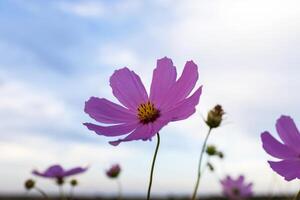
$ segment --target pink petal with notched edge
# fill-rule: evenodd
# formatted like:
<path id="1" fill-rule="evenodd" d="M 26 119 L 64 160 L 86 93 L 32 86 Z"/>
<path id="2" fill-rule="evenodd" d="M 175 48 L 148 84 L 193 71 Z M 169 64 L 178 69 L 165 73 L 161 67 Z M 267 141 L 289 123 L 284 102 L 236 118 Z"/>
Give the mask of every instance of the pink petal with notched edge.
<path id="1" fill-rule="evenodd" d="M 161 117 L 167 119 L 171 120 L 169 121 L 174 121 L 183 120 L 189 117 L 197 110 L 195 109 L 196 105 L 198 105 L 201 93 L 202 93 L 202 86 L 195 91 L 193 95 L 186 99 L 181 102 L 173 108 L 167 111 L 162 110 L 161 113 Z"/>
<path id="2" fill-rule="evenodd" d="M 271 161 L 267 161 L 269 162 L 271 168 L 280 175 L 284 177 L 286 179 L 284 180 L 290 181 L 296 178 L 300 178 L 300 160 L 284 160 L 276 162 Z"/>
<path id="3" fill-rule="evenodd" d="M 152 123 L 146 124 L 139 127 L 134 131 L 126 137 L 123 139 L 122 139 L 115 141 L 110 142 L 110 144 L 116 146 L 123 142 L 134 140 L 140 140 L 138 139 L 144 140 L 148 140 L 150 139 L 160 131 L 162 127 L 164 127 L 170 121 L 161 120 L 163 119 L 159 119 Z"/>
<path id="4" fill-rule="evenodd" d="M 156 108 L 160 108 L 160 106 L 162 102 L 162 100 L 168 92 L 171 87 L 175 84 L 177 75 L 176 69 L 171 59 L 164 57 L 164 58 L 157 60 L 157 67 L 154 69 L 153 74 L 150 92 L 150 101 L 154 104 Z"/>
<path id="5" fill-rule="evenodd" d="M 46 176 L 51 177 L 56 176 L 58 177 L 63 176 L 63 172 L 64 172 L 63 168 L 59 165 L 55 165 L 50 167 L 46 170 L 45 174 Z"/>
<path id="6" fill-rule="evenodd" d="M 36 170 L 35 169 L 32 173 L 39 176 L 51 178 L 59 177 L 63 177 L 64 170 L 63 169 L 60 165 L 54 165 L 50 167 L 45 171 L 43 172 L 39 172 Z"/>
<path id="7" fill-rule="evenodd" d="M 282 116 L 277 120 L 276 127 L 277 131 L 280 137 L 285 144 L 295 151 L 300 154 L 300 134 L 292 118 L 288 116 Z"/>
<path id="8" fill-rule="evenodd" d="M 72 169 L 71 169 L 64 172 L 64 177 L 69 176 L 75 175 L 78 174 L 85 172 L 88 168 L 77 167 Z"/>
<path id="9" fill-rule="evenodd" d="M 36 170 L 34 170 L 33 169 L 32 174 L 43 177 L 49 177 L 49 176 Z"/>
<path id="10" fill-rule="evenodd" d="M 193 89 L 198 79 L 198 74 L 197 65 L 192 61 L 188 61 L 185 66 L 181 76 L 177 81 L 170 89 L 165 96 L 161 99 L 162 103 L 160 107 L 161 110 L 165 110 L 175 105 L 186 98 L 190 93 Z"/>
<path id="11" fill-rule="evenodd" d="M 136 120 L 137 118 L 135 114 L 131 111 L 121 106 L 109 101 L 108 100 L 103 98 L 91 97 L 85 104 L 84 112 L 85 111 L 92 118 L 99 122 L 104 123 L 111 123 L 115 124 L 118 123 L 131 122 Z"/>
<path id="12" fill-rule="evenodd" d="M 159 118 L 153 123 L 152 124 L 152 128 L 150 133 L 146 139 L 144 140 L 149 140 L 154 136 L 165 126 L 171 121 L 167 119 L 163 119 L 162 117 L 160 118 Z"/>
<path id="13" fill-rule="evenodd" d="M 297 156 L 296 152 L 292 150 L 287 146 L 279 142 L 268 132 L 265 132 L 261 134 L 261 138 L 263 145 L 264 150 L 269 154 L 277 158 L 284 159 L 297 157 Z"/>
<path id="14" fill-rule="evenodd" d="M 139 76 L 137 75 L 132 71 L 131 71 L 127 68 L 123 68 L 119 70 L 116 70 L 114 73 L 110 78 L 110 84 L 113 91 L 114 96 L 125 106 L 131 110 L 136 112 L 137 107 L 142 103 L 144 103 L 148 101 L 148 96 L 144 86 Z"/>
<path id="15" fill-rule="evenodd" d="M 252 196 L 253 193 L 252 190 L 253 183 L 249 183 L 249 184 L 245 186 L 241 193 L 241 196 Z"/>
<path id="16" fill-rule="evenodd" d="M 240 175 L 237 180 L 236 183 L 238 185 L 242 185 L 244 181 L 244 179 L 245 179 L 243 175 Z"/>
<path id="17" fill-rule="evenodd" d="M 110 126 L 101 126 L 90 123 L 84 123 L 84 124 L 88 129 L 93 131 L 99 135 L 102 135 L 110 137 L 118 136 L 126 134 L 134 130 L 138 126 L 138 122 L 133 122 L 135 123 L 122 124 Z"/>
<path id="18" fill-rule="evenodd" d="M 120 144 L 122 142 L 131 141 L 133 140 L 146 139 L 151 131 L 151 125 L 149 124 L 144 124 L 146 125 L 140 124 L 135 130 L 123 139 L 121 139 L 114 141 L 109 142 L 111 145 L 116 146 Z"/>

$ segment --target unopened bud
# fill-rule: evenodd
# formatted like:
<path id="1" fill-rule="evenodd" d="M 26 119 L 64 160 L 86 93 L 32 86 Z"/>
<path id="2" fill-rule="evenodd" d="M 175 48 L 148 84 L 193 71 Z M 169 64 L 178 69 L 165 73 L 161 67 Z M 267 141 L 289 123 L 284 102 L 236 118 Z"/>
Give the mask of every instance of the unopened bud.
<path id="1" fill-rule="evenodd" d="M 207 165 L 209 169 L 209 170 L 213 172 L 214 170 L 214 169 L 213 165 L 209 162 L 208 161 Z"/>
<path id="2" fill-rule="evenodd" d="M 213 156 L 217 154 L 217 152 L 216 147 L 212 145 L 208 145 L 206 149 L 206 153 L 210 156 Z"/>
<path id="3" fill-rule="evenodd" d="M 106 171 L 106 175 L 110 178 L 117 178 L 119 175 L 121 171 L 121 168 L 119 164 L 116 164 L 112 166 L 111 167 L 110 169 Z"/>
<path id="4" fill-rule="evenodd" d="M 222 152 L 218 152 L 218 154 L 219 158 L 223 159 L 224 158 L 224 154 Z"/>
<path id="5" fill-rule="evenodd" d="M 75 187 L 76 186 L 78 185 L 78 181 L 76 179 L 72 179 L 70 182 L 71 186 Z"/>
<path id="6" fill-rule="evenodd" d="M 35 182 L 31 179 L 29 179 L 25 181 L 24 185 L 27 190 L 29 190 L 35 187 Z"/>
<path id="7" fill-rule="evenodd" d="M 206 123 L 211 129 L 214 128 L 215 128 L 219 127 L 222 121 L 222 118 L 225 113 L 223 110 L 221 105 L 216 105 L 213 109 L 208 112 Z"/>
<path id="8" fill-rule="evenodd" d="M 57 178 L 56 180 L 56 184 L 59 185 L 63 185 L 64 183 L 64 179 L 62 178 Z"/>

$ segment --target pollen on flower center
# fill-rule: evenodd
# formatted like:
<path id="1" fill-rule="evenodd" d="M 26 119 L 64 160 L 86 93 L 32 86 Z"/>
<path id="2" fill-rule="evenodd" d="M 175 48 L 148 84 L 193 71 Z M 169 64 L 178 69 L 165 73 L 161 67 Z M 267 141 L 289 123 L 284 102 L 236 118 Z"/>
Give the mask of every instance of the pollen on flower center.
<path id="1" fill-rule="evenodd" d="M 146 124 L 152 122 L 154 122 L 160 115 L 160 111 L 154 107 L 154 104 L 148 101 L 147 103 L 141 104 L 139 106 L 137 110 L 138 112 L 138 117 L 141 123 Z"/>

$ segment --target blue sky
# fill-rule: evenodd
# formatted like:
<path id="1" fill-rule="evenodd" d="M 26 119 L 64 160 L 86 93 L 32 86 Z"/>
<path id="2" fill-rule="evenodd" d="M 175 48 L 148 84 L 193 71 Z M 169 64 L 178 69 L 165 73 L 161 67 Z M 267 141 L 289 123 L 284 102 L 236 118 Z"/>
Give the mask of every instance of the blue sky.
<path id="1" fill-rule="evenodd" d="M 96 136 L 82 126 L 82 122 L 91 121 L 83 112 L 84 102 L 91 96 L 105 97 L 115 101 L 108 83 L 109 77 L 115 69 L 128 66 L 141 76 L 144 83 L 149 88 L 152 72 L 158 58 L 169 56 L 180 71 L 187 60 L 193 60 L 198 64 L 200 75 L 199 84 L 203 85 L 203 92 L 197 113 L 186 121 L 170 124 L 161 131 L 162 143 L 158 158 L 153 192 L 157 194 L 191 194 L 199 152 L 206 130 L 202 117 L 211 107 L 218 103 L 222 104 L 227 114 L 223 126 L 214 132 L 209 142 L 218 146 L 226 154 L 226 159 L 222 162 L 214 160 L 217 170 L 215 174 L 205 174 L 200 187 L 200 194 L 220 193 L 219 179 L 228 174 L 238 175 L 245 174 L 248 180 L 254 182 L 254 188 L 257 193 L 287 192 L 296 191 L 298 181 L 286 183 L 269 169 L 266 160 L 270 158 L 262 150 L 259 136 L 262 131 L 269 130 L 275 133 L 274 123 L 281 114 L 289 114 L 299 123 L 300 116 L 298 88 L 300 84 L 299 74 L 300 30 L 300 4 L 297 0 L 281 1 L 277 0 L 181 1 L 162 0 L 146 1 L 129 0 L 121 1 L 29 1 L 0 1 L 0 152 L 0 176 L 5 177 L 6 183 L 0 182 L 0 193 L 24 192 L 22 186 L 24 179 L 31 177 L 30 172 L 33 168 L 43 169 L 50 164 L 60 163 L 66 167 L 77 165 L 91 165 L 90 172 L 79 177 L 82 183 L 77 192 L 89 194 L 103 193 L 111 196 L 115 191 L 115 183 L 105 178 L 104 171 L 111 163 L 120 162 L 124 169 L 121 177 L 125 194 L 144 194 L 146 190 L 150 163 L 155 144 L 154 142 L 134 142 L 123 144 L 116 148 L 108 145 L 107 138 Z M 38 183 L 49 191 L 56 192 L 55 187 L 46 181 L 38 179 Z"/>

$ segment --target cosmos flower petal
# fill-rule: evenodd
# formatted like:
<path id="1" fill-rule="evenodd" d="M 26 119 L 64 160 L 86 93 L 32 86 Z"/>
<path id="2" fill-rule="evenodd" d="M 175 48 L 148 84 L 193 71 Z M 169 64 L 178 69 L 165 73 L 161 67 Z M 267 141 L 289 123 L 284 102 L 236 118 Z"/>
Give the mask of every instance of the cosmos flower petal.
<path id="1" fill-rule="evenodd" d="M 70 176 L 81 173 L 85 172 L 88 168 L 77 167 L 72 169 L 71 169 L 64 172 L 64 177 L 69 176 Z"/>
<path id="2" fill-rule="evenodd" d="M 245 179 L 243 175 L 240 175 L 237 180 L 238 181 L 236 181 L 238 185 L 243 184 L 244 180 Z"/>
<path id="3" fill-rule="evenodd" d="M 276 162 L 272 161 L 268 161 L 269 163 L 271 168 L 280 175 L 284 177 L 286 179 L 284 180 L 290 181 L 296 178 L 300 178 L 300 170 L 299 172 L 300 164 L 300 160 L 283 160 L 281 161 Z"/>
<path id="4" fill-rule="evenodd" d="M 125 67 L 114 72 L 110 79 L 110 84 L 112 88 L 114 96 L 125 106 L 131 110 L 136 112 L 137 107 L 142 103 L 144 103 L 148 101 L 148 96 L 144 86 L 139 76 L 132 71 Z"/>
<path id="5" fill-rule="evenodd" d="M 147 140 L 149 140 L 159 132 L 163 127 L 167 125 L 170 121 L 169 119 L 160 118 L 154 122 L 151 126 L 152 126 L 148 136 L 146 139 Z"/>
<path id="6" fill-rule="evenodd" d="M 140 125 L 131 133 L 123 139 L 121 139 L 114 141 L 109 142 L 111 145 L 116 146 L 120 144 L 122 142 L 130 141 L 135 140 L 140 140 L 140 139 L 144 140 L 148 139 L 151 132 L 151 123 L 147 124 Z"/>
<path id="7" fill-rule="evenodd" d="M 276 127 L 277 131 L 280 137 L 285 144 L 299 153 L 300 153 L 300 134 L 292 118 L 288 116 L 282 116 L 277 120 Z"/>
<path id="8" fill-rule="evenodd" d="M 36 170 L 35 169 L 32 173 L 35 175 L 41 176 L 44 177 L 50 177 L 48 178 L 55 177 L 63 177 L 64 172 L 63 168 L 59 165 L 54 165 L 50 167 L 44 172 L 39 172 Z"/>
<path id="9" fill-rule="evenodd" d="M 134 113 L 123 107 L 107 100 L 107 99 L 102 98 L 92 97 L 85 103 L 85 107 L 84 111 L 92 118 L 99 122 L 104 123 L 112 123 L 116 124 L 117 123 L 131 122 L 137 119 Z"/>
<path id="10" fill-rule="evenodd" d="M 195 110 L 196 105 L 198 105 L 200 97 L 202 90 L 202 86 L 195 91 L 193 95 L 179 103 L 178 105 L 174 106 L 175 107 L 171 109 L 166 112 L 163 109 L 162 112 L 162 118 L 171 119 L 169 120 L 173 121 L 183 120 L 189 117 L 194 113 L 195 113 L 196 109 Z"/>
<path id="11" fill-rule="evenodd" d="M 40 172 L 36 170 L 34 170 L 33 169 L 32 174 L 43 177 L 47 177 L 45 174 Z"/>
<path id="12" fill-rule="evenodd" d="M 285 145 L 276 140 L 269 132 L 265 132 L 261 134 L 261 138 L 263 145 L 264 150 L 269 154 L 277 158 L 284 159 L 290 158 L 297 157 L 297 154 Z"/>
<path id="13" fill-rule="evenodd" d="M 195 86 L 196 83 L 198 79 L 198 68 L 196 64 L 192 61 L 188 61 L 185 66 L 181 76 L 177 81 L 170 89 L 166 95 L 165 95 L 161 101 L 163 102 L 160 106 L 161 109 L 167 109 L 178 103 L 186 98 L 191 92 Z"/>
<path id="14" fill-rule="evenodd" d="M 242 195 L 245 196 L 250 196 L 254 193 L 252 192 L 253 190 L 252 189 L 253 183 L 249 183 L 242 192 Z"/>
<path id="15" fill-rule="evenodd" d="M 96 134 L 111 137 L 123 135 L 128 133 L 132 131 L 138 126 L 138 122 L 134 122 L 136 123 L 121 124 L 110 126 L 103 126 L 97 125 L 90 123 L 84 123 L 85 126 L 90 130 L 94 131 Z"/>
<path id="16" fill-rule="evenodd" d="M 162 102 L 162 100 L 168 92 L 171 87 L 175 84 L 177 75 L 176 69 L 171 59 L 164 57 L 164 58 L 157 60 L 157 67 L 154 69 L 153 74 L 150 92 L 150 101 L 158 108 L 159 108 Z"/>

